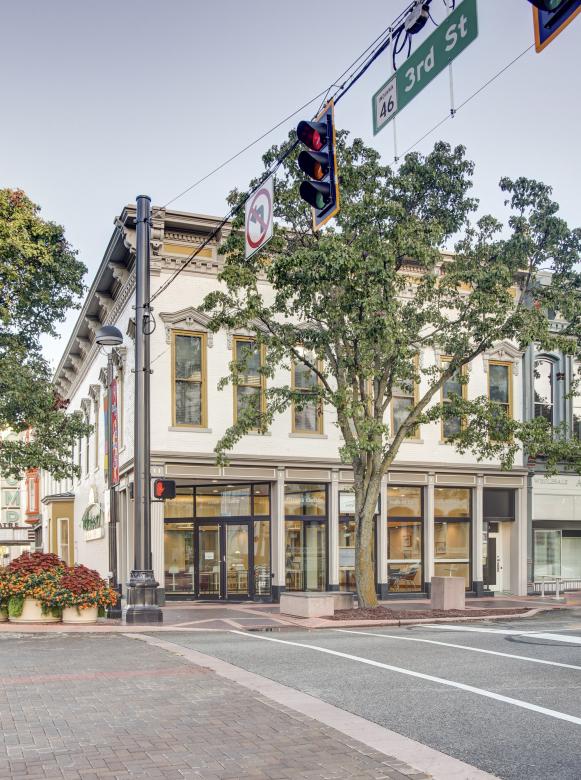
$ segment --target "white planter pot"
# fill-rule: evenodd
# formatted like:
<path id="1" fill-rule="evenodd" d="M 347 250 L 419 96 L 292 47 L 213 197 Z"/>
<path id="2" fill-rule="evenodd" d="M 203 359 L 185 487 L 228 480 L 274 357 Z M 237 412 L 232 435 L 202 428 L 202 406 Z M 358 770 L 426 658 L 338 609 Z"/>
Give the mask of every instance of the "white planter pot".
<path id="1" fill-rule="evenodd" d="M 98 607 L 94 606 L 83 609 L 75 607 L 63 607 L 62 618 L 63 623 L 68 624 L 93 624 L 97 622 L 98 614 Z"/>
<path id="2" fill-rule="evenodd" d="M 22 623 L 51 623 L 60 622 L 60 617 L 56 617 L 49 613 L 43 616 L 41 604 L 35 600 L 29 597 L 25 598 L 22 612 L 19 617 L 9 617 L 9 622 Z"/>

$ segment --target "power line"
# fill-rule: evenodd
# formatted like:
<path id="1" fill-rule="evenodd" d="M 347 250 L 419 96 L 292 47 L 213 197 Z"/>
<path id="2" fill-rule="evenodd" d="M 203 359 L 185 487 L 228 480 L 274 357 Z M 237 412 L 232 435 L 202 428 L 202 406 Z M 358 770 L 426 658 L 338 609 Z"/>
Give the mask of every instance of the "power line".
<path id="1" fill-rule="evenodd" d="M 450 119 L 464 107 L 474 98 L 484 90 L 518 61 L 533 48 L 535 44 L 531 44 L 496 73 L 463 101 L 454 111 L 449 113 L 440 120 L 409 147 L 405 151 L 402 156 L 405 156 L 436 130 L 443 124 Z"/>

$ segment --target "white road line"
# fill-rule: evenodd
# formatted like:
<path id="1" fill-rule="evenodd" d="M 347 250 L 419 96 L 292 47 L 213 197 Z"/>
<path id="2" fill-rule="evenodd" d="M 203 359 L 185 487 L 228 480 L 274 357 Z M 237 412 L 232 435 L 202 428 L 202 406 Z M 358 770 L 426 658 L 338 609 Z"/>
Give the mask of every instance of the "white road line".
<path id="1" fill-rule="evenodd" d="M 436 624 L 422 624 L 421 628 L 477 633 L 491 633 L 503 635 L 523 636 L 572 644 L 581 644 L 581 637 L 577 637 L 573 636 L 569 637 L 562 634 L 538 632 L 484 628 L 452 625 Z"/>
<path id="2" fill-rule="evenodd" d="M 431 644 L 460 649 L 472 652 L 476 652 L 536 663 L 566 668 L 581 671 L 581 666 L 518 655 L 457 644 L 419 638 L 398 636 L 386 634 L 368 632 L 351 629 L 335 629 L 332 631 L 350 634 L 355 634 L 380 638 L 391 639 L 401 641 L 407 641 Z"/>
<path id="3" fill-rule="evenodd" d="M 490 691 L 462 683 L 418 672 L 346 653 L 315 645 L 279 639 L 234 630 L 229 632 L 250 639 L 259 640 L 298 647 L 354 661 L 371 666 L 436 683 L 461 690 L 542 714 L 577 725 L 581 725 L 581 718 L 564 713 Z"/>

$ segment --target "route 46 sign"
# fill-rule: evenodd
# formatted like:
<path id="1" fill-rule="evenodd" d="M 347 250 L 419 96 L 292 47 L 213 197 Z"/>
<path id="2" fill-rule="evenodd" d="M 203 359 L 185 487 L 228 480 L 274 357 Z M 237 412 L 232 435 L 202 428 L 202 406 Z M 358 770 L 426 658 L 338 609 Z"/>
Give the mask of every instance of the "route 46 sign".
<path id="1" fill-rule="evenodd" d="M 247 200 L 245 206 L 245 255 L 247 259 L 265 245 L 272 238 L 273 228 L 273 176 L 270 176 Z"/>
<path id="2" fill-rule="evenodd" d="M 378 133 L 440 73 L 477 38 L 478 32 L 476 0 L 464 0 L 457 7 L 416 50 L 395 73 L 372 97 L 373 124 L 374 134 Z"/>

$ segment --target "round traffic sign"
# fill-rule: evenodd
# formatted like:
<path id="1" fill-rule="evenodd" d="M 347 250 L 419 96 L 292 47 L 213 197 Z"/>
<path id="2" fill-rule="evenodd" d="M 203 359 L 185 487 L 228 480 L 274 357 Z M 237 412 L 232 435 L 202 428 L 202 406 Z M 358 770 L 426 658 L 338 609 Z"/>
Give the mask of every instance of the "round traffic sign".
<path id="1" fill-rule="evenodd" d="M 262 187 L 256 192 L 251 201 L 249 209 L 246 227 L 246 238 L 247 242 L 252 249 L 258 248 L 264 241 L 267 235 L 271 221 L 272 204 L 271 193 L 266 187 Z"/>

